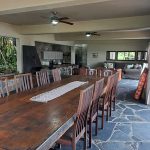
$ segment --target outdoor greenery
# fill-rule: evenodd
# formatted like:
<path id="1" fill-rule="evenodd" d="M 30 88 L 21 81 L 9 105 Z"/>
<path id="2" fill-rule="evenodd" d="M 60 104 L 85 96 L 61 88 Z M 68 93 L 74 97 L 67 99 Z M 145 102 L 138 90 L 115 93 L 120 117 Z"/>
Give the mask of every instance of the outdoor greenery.
<path id="1" fill-rule="evenodd" d="M 15 45 L 16 40 L 15 38 L 7 37 L 0 36 L 0 73 L 9 73 L 16 72 L 17 70 L 17 57 Z"/>
<path id="2" fill-rule="evenodd" d="M 118 58 L 116 59 L 121 60 L 135 60 L 135 52 L 118 52 Z"/>

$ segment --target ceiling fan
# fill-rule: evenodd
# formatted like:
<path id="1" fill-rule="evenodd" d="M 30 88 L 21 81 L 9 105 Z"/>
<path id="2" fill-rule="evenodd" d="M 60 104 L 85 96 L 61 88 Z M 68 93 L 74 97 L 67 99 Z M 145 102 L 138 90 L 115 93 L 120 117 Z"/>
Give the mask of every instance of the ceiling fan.
<path id="1" fill-rule="evenodd" d="M 97 32 L 86 32 L 85 35 L 87 37 L 94 36 L 92 35 L 97 36 L 102 36 Z"/>
<path id="2" fill-rule="evenodd" d="M 50 19 L 50 23 L 53 25 L 57 25 L 59 22 L 64 23 L 69 25 L 73 25 L 74 23 L 67 21 L 67 20 L 71 18 L 65 17 L 59 17 L 58 13 L 56 12 L 51 12 L 50 16 L 48 17 L 41 16 L 43 17 L 41 18 L 46 18 Z"/>

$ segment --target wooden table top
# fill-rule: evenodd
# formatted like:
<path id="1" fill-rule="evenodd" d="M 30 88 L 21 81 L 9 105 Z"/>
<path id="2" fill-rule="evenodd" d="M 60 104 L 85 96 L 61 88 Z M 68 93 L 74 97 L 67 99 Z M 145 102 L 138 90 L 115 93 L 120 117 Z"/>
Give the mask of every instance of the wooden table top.
<path id="1" fill-rule="evenodd" d="M 41 93 L 45 92 L 73 81 L 89 81 L 89 84 L 87 86 L 94 83 L 98 78 L 85 77 L 77 76 L 72 76 L 71 78 L 65 79 L 61 81 L 49 84 L 49 85 L 38 88 L 35 88 L 29 91 L 24 92 L 16 94 L 13 94 L 5 98 L 1 98 L 0 101 L 3 99 L 5 103 L 0 105 L 0 149 L 15 150 L 24 150 L 31 149 L 44 150 L 48 150 L 52 145 L 55 142 L 73 125 L 74 117 L 77 110 L 78 103 L 80 90 L 85 87 L 82 86 L 71 91 L 47 103 L 43 103 L 35 102 L 30 101 L 30 98 Z"/>

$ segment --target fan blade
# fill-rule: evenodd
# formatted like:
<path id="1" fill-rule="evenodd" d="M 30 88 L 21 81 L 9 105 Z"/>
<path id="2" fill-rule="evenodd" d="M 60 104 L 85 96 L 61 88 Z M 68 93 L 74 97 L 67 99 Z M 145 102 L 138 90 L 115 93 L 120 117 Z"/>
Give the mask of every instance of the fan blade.
<path id="1" fill-rule="evenodd" d="M 58 19 L 61 21 L 62 20 L 67 20 L 71 18 L 66 17 L 62 17 Z"/>
<path id="2" fill-rule="evenodd" d="M 74 23 L 61 20 L 60 21 L 60 22 L 71 25 L 74 25 Z"/>
<path id="3" fill-rule="evenodd" d="M 100 34 L 96 32 L 93 32 L 92 35 L 100 36 Z"/>

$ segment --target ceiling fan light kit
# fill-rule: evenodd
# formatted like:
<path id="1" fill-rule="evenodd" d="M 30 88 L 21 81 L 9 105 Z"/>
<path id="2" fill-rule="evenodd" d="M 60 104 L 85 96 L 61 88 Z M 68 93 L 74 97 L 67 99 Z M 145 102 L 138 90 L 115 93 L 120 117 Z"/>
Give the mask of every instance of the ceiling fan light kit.
<path id="1" fill-rule="evenodd" d="M 58 23 L 62 23 L 70 25 L 71 25 L 75 24 L 66 20 L 70 19 L 71 18 L 65 17 L 59 17 L 58 13 L 56 12 L 51 12 L 51 14 L 49 18 L 50 19 L 50 23 L 53 25 L 57 25 Z"/>
<path id="2" fill-rule="evenodd" d="M 86 33 L 86 35 L 85 33 L 86 37 L 91 37 L 91 33 Z"/>
<path id="3" fill-rule="evenodd" d="M 86 32 L 85 35 L 86 37 L 97 36 L 101 36 L 99 33 L 95 32 Z"/>
<path id="4" fill-rule="evenodd" d="M 54 25 L 56 25 L 60 22 L 56 19 L 52 19 L 54 20 L 51 20 L 51 24 Z"/>

